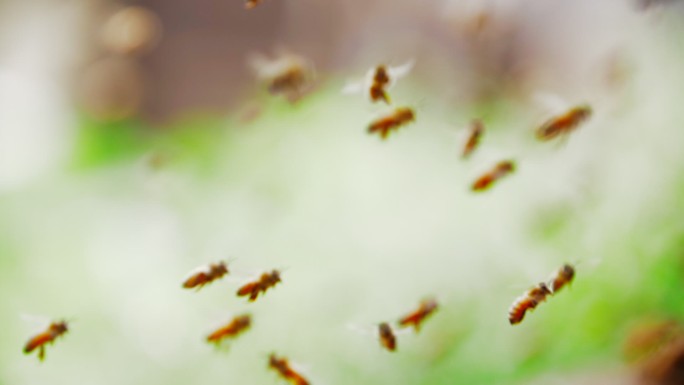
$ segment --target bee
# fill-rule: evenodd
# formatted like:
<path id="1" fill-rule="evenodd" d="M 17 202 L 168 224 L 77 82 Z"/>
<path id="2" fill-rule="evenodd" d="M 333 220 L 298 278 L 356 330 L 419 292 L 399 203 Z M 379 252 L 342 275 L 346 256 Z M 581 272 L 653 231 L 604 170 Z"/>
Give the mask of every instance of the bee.
<path id="1" fill-rule="evenodd" d="M 220 262 L 207 265 L 200 268 L 190 275 L 183 283 L 183 288 L 190 289 L 195 288 L 199 290 L 205 285 L 219 279 L 229 273 L 227 266 L 222 260 Z"/>
<path id="2" fill-rule="evenodd" d="M 482 122 L 478 119 L 471 121 L 470 132 L 466 143 L 463 150 L 462 157 L 467 158 L 477 147 L 482 136 L 484 132 L 484 126 Z"/>
<path id="3" fill-rule="evenodd" d="M 269 358 L 269 367 L 274 370 L 278 372 L 284 379 L 288 381 L 294 385 L 309 385 L 309 381 L 296 371 L 292 368 L 290 364 L 286 358 L 281 358 L 277 357 L 273 352 Z"/>
<path id="4" fill-rule="evenodd" d="M 245 9 L 252 9 L 254 8 L 261 3 L 261 0 L 246 0 L 245 5 Z"/>
<path id="5" fill-rule="evenodd" d="M 251 316 L 248 314 L 244 314 L 236 317 L 224 326 L 216 330 L 207 337 L 207 342 L 212 343 L 219 344 L 227 338 L 234 338 L 238 335 L 243 332 L 250 327 L 251 323 Z"/>
<path id="6" fill-rule="evenodd" d="M 571 284 L 575 274 L 575 270 L 573 266 L 569 264 L 564 264 L 555 274 L 550 282 L 551 290 L 554 295 L 561 289 L 567 285 Z"/>
<path id="7" fill-rule="evenodd" d="M 68 331 L 68 324 L 64 321 L 60 321 L 56 322 L 52 322 L 45 331 L 29 339 L 24 348 L 24 354 L 30 354 L 33 350 L 38 349 L 38 357 L 40 361 L 43 361 L 45 356 L 45 345 L 49 343 L 53 343 L 56 339 L 64 334 Z"/>
<path id="8" fill-rule="evenodd" d="M 550 140 L 562 134 L 566 134 L 576 129 L 579 125 L 581 123 L 590 117 L 592 113 L 592 108 L 587 105 L 580 105 L 558 116 L 551 118 L 540 126 L 536 131 L 536 137 L 540 140 L 545 141 Z"/>
<path id="9" fill-rule="evenodd" d="M 413 326 L 414 330 L 418 333 L 420 326 L 425 320 L 425 319 L 438 309 L 438 305 L 435 299 L 429 299 L 421 302 L 418 308 L 414 311 L 401 318 L 399 321 L 399 325 L 402 327 Z"/>
<path id="10" fill-rule="evenodd" d="M 384 322 L 378 325 L 378 331 L 380 344 L 385 348 L 390 351 L 395 351 L 397 346 L 396 336 L 395 336 L 394 332 L 388 323 Z"/>
<path id="11" fill-rule="evenodd" d="M 252 68 L 260 79 L 266 84 L 269 93 L 273 95 L 281 95 L 291 102 L 295 102 L 300 99 L 303 95 L 309 91 L 312 85 L 315 71 L 312 64 L 306 59 L 300 56 L 287 52 L 281 52 L 278 57 L 274 59 L 270 59 L 261 55 L 252 55 L 250 62 Z"/>
<path id="12" fill-rule="evenodd" d="M 269 288 L 274 287 L 277 283 L 281 282 L 280 273 L 277 269 L 270 272 L 271 273 L 266 272 L 261 275 L 257 280 L 249 282 L 238 289 L 237 294 L 239 296 L 249 296 L 249 301 L 252 302 L 256 300 L 260 293 L 265 293 Z"/>
<path id="13" fill-rule="evenodd" d="M 391 113 L 380 118 L 372 122 L 368 127 L 368 132 L 371 133 L 378 132 L 382 139 L 386 139 L 390 131 L 398 129 L 399 127 L 415 120 L 415 113 L 410 107 L 401 107 L 396 109 Z"/>
<path id="14" fill-rule="evenodd" d="M 366 92 L 371 102 L 384 101 L 387 105 L 391 103 L 388 93 L 388 89 L 394 85 L 398 79 L 408 74 L 413 66 L 413 61 L 410 61 L 398 67 L 389 67 L 383 64 L 378 65 L 367 72 L 365 80 L 359 82 L 347 84 L 342 91 L 344 93 L 357 93 L 361 91 Z"/>
<path id="15" fill-rule="evenodd" d="M 529 290 L 524 294 L 516 299 L 509 309 L 509 321 L 512 326 L 521 322 L 522 322 L 526 312 L 534 310 L 540 303 L 545 301 L 547 296 L 552 294 L 547 285 L 542 282 Z"/>
<path id="16" fill-rule="evenodd" d="M 515 163 L 509 160 L 498 162 L 493 169 L 483 175 L 474 182 L 472 186 L 472 191 L 481 191 L 486 189 L 490 187 L 494 182 L 507 175 L 511 173 L 515 170 Z"/>
<path id="17" fill-rule="evenodd" d="M 389 82 L 389 76 L 387 72 L 387 68 L 383 65 L 379 65 L 381 66 L 376 67 L 374 76 L 373 77 L 373 82 L 369 90 L 369 96 L 372 102 L 376 102 L 380 100 L 384 101 L 385 103 L 390 104 L 389 95 L 388 97 L 387 92 L 385 89 Z"/>

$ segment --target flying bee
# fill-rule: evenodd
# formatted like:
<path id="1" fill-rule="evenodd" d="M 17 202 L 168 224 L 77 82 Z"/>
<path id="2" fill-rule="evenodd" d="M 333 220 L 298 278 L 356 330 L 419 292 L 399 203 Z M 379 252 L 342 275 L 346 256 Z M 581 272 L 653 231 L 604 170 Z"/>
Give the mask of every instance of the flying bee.
<path id="1" fill-rule="evenodd" d="M 542 124 L 536 131 L 536 137 L 540 140 L 545 141 L 550 140 L 562 134 L 567 134 L 576 129 L 579 125 L 581 123 L 590 117 L 592 113 L 592 108 L 587 105 L 580 105 L 560 115 L 553 117 Z"/>
<path id="2" fill-rule="evenodd" d="M 281 52 L 277 58 L 273 59 L 268 58 L 262 55 L 255 54 L 250 57 L 250 65 L 256 74 L 258 78 L 264 82 L 270 94 L 275 95 L 281 95 L 291 102 L 295 102 L 305 95 L 312 87 L 315 71 L 312 63 L 303 57 L 287 52 Z"/>
<path id="3" fill-rule="evenodd" d="M 366 75 L 364 80 L 359 82 L 349 83 L 343 88 L 342 92 L 347 94 L 363 92 L 367 95 L 370 101 L 374 103 L 379 101 L 383 101 L 387 104 L 391 103 L 388 91 L 397 81 L 400 78 L 408 74 L 413 66 L 413 60 L 396 67 L 391 67 L 381 64 L 369 70 Z"/>
<path id="4" fill-rule="evenodd" d="M 290 364 L 286 358 L 281 358 L 277 357 L 273 352 L 269 358 L 269 367 L 279 373 L 283 378 L 289 382 L 294 385 L 309 385 L 309 381 L 305 379 L 302 375 L 293 369 Z"/>
<path id="5" fill-rule="evenodd" d="M 207 342 L 216 344 L 217 345 L 223 341 L 228 338 L 234 338 L 236 337 L 250 327 L 251 323 L 251 316 L 248 314 L 244 314 L 236 317 L 227 324 L 216 330 L 210 334 L 207 338 Z"/>
<path id="6" fill-rule="evenodd" d="M 508 160 L 497 163 L 493 169 L 483 175 L 474 182 L 472 186 L 472 191 L 480 191 L 484 190 L 488 188 L 495 182 L 505 176 L 511 173 L 515 170 L 515 165 L 513 161 Z"/>
<path id="7" fill-rule="evenodd" d="M 382 139 L 386 139 L 390 131 L 395 130 L 404 125 L 415 120 L 415 112 L 409 107 L 399 107 L 389 114 L 379 118 L 372 122 L 368 127 L 368 132 L 371 133 L 378 132 Z"/>
<path id="8" fill-rule="evenodd" d="M 212 263 L 206 266 L 201 267 L 193 272 L 183 283 L 183 288 L 190 289 L 195 288 L 199 290 L 205 285 L 219 279 L 229 273 L 227 266 L 222 260 L 217 263 Z"/>
<path id="9" fill-rule="evenodd" d="M 378 324 L 378 332 L 380 344 L 385 348 L 390 351 L 395 351 L 397 346 L 396 336 L 394 332 L 389 324 L 385 322 Z"/>
<path id="10" fill-rule="evenodd" d="M 414 330 L 418 332 L 422 323 L 424 322 L 426 318 L 436 311 L 438 307 L 436 300 L 432 299 L 428 299 L 422 301 L 417 309 L 403 317 L 399 321 L 399 325 L 402 327 L 413 326 Z"/>
<path id="11" fill-rule="evenodd" d="M 390 104 L 390 100 L 385 88 L 388 84 L 390 79 L 385 66 L 381 65 L 376 67 L 374 76 L 373 77 L 373 82 L 369 89 L 369 96 L 372 102 L 376 102 L 380 100 L 384 101 L 385 103 Z"/>
<path id="12" fill-rule="evenodd" d="M 554 275 L 550 282 L 551 290 L 554 295 L 561 289 L 571 283 L 575 275 L 575 270 L 573 266 L 569 264 L 564 264 Z"/>
<path id="13" fill-rule="evenodd" d="M 237 294 L 239 296 L 249 296 L 249 301 L 252 302 L 256 300 L 260 293 L 264 293 L 270 288 L 274 287 L 277 283 L 281 282 L 280 273 L 278 270 L 272 270 L 270 273 L 268 272 L 263 273 L 258 279 L 247 283 L 238 289 Z"/>
<path id="14" fill-rule="evenodd" d="M 24 348 L 24 354 L 30 354 L 33 350 L 38 349 L 38 357 L 40 361 L 43 361 L 45 356 L 45 346 L 49 343 L 53 343 L 56 339 L 64 334 L 68 331 L 68 325 L 66 321 L 57 321 L 50 324 L 46 330 L 36 335 L 29 339 Z"/>
<path id="15" fill-rule="evenodd" d="M 484 132 L 484 126 L 481 120 L 477 119 L 471 122 L 469 135 L 466 143 L 463 150 L 462 157 L 465 158 L 469 157 L 472 152 L 476 149 Z"/>
<path id="16" fill-rule="evenodd" d="M 521 322 L 522 322 L 526 312 L 534 310 L 540 303 L 545 301 L 547 296 L 552 294 L 547 285 L 542 282 L 529 290 L 524 294 L 516 299 L 509 309 L 509 321 L 512 326 Z"/>

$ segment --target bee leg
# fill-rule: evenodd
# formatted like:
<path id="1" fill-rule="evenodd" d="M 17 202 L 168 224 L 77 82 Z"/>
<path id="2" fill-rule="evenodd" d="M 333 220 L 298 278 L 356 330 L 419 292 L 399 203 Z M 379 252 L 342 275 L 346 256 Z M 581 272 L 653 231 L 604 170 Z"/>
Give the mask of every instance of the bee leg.
<path id="1" fill-rule="evenodd" d="M 45 356 L 45 350 L 44 346 L 40 346 L 38 352 L 38 357 L 41 362 L 44 360 Z"/>

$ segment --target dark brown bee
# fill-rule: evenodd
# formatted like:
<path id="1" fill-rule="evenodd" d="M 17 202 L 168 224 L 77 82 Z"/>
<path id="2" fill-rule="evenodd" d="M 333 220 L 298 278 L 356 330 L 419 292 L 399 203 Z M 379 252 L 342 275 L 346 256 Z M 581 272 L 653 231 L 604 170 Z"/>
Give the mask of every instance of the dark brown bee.
<path id="1" fill-rule="evenodd" d="M 261 3 L 261 0 L 246 0 L 245 5 L 245 9 L 252 9 L 254 8 Z"/>
<path id="2" fill-rule="evenodd" d="M 550 282 L 551 286 L 551 290 L 554 295 L 556 293 L 565 286 L 570 284 L 573 279 L 575 274 L 575 270 L 573 266 L 569 264 L 564 264 L 556 273 Z"/>
<path id="3" fill-rule="evenodd" d="M 374 72 L 372 83 L 369 90 L 369 96 L 372 102 L 376 102 L 381 100 L 388 104 L 390 104 L 389 96 L 387 95 L 386 88 L 390 81 L 390 78 L 387 69 L 384 65 L 379 65 Z"/>
<path id="4" fill-rule="evenodd" d="M 299 100 L 307 93 L 311 91 L 314 82 L 315 72 L 313 64 L 305 58 L 287 51 L 281 50 L 275 58 L 271 58 L 258 54 L 251 55 L 249 61 L 250 65 L 255 72 L 257 76 L 266 86 L 270 94 L 275 95 L 281 95 L 291 102 L 295 102 Z"/>
<path id="5" fill-rule="evenodd" d="M 536 135 L 539 140 L 545 141 L 550 140 L 562 134 L 566 134 L 577 128 L 579 124 L 590 117 L 592 113 L 591 107 L 587 105 L 582 105 L 572 109 L 561 115 L 551 118 L 540 126 L 536 131 Z"/>
<path id="6" fill-rule="evenodd" d="M 248 314 L 244 314 L 236 317 L 224 326 L 218 329 L 212 333 L 207 337 L 207 342 L 211 343 L 219 344 L 224 340 L 228 338 L 233 338 L 235 337 L 250 327 L 251 323 L 251 316 Z"/>
<path id="7" fill-rule="evenodd" d="M 271 79 L 268 85 L 268 89 L 271 94 L 276 95 L 281 94 L 298 93 L 300 89 L 306 85 L 307 81 L 307 76 L 305 73 L 304 69 L 298 66 L 293 66 L 286 69 L 281 73 Z"/>
<path id="8" fill-rule="evenodd" d="M 189 289 L 196 288 L 197 290 L 201 289 L 205 285 L 219 279 L 229 273 L 226 264 L 222 261 L 216 263 L 212 263 L 199 269 L 183 282 L 183 288 Z"/>
<path id="9" fill-rule="evenodd" d="M 390 351 L 395 351 L 397 346 L 396 337 L 392 329 L 388 323 L 384 322 L 379 324 L 378 328 L 379 338 L 381 345 L 385 348 Z"/>
<path id="10" fill-rule="evenodd" d="M 529 290 L 524 294 L 516 299 L 509 309 L 509 321 L 511 325 L 514 325 L 520 323 L 528 310 L 532 311 L 542 302 L 546 301 L 546 297 L 552 294 L 546 284 L 543 282 Z"/>
<path id="11" fill-rule="evenodd" d="M 53 343 L 58 337 L 64 334 L 68 331 L 68 324 L 64 321 L 60 321 L 58 322 L 52 322 L 45 331 L 29 339 L 24 348 L 24 353 L 27 354 L 32 352 L 33 350 L 38 349 L 38 358 L 42 361 L 45 356 L 45 345 L 49 343 Z"/>
<path id="12" fill-rule="evenodd" d="M 468 139 L 464 147 L 462 157 L 467 158 L 477 147 L 482 136 L 484 132 L 484 127 L 483 122 L 477 119 L 472 121 L 470 127 L 470 131 Z"/>
<path id="13" fill-rule="evenodd" d="M 483 175 L 474 182 L 472 186 L 472 191 L 480 191 L 484 190 L 488 188 L 495 182 L 501 178 L 511 173 L 515 170 L 515 164 L 511 161 L 500 161 L 493 169 Z"/>
<path id="14" fill-rule="evenodd" d="M 410 107 L 401 107 L 396 109 L 391 113 L 376 120 L 371 123 L 368 128 L 368 132 L 371 133 L 378 132 L 382 139 L 386 139 L 390 131 L 395 130 L 404 125 L 415 120 L 415 113 Z"/>
<path id="15" fill-rule="evenodd" d="M 399 325 L 402 327 L 414 326 L 413 327 L 416 332 L 419 331 L 421 325 L 425 320 L 425 319 L 438 309 L 438 305 L 435 299 L 429 299 L 421 302 L 418 308 L 414 311 L 401 318 L 399 321 Z"/>
<path id="16" fill-rule="evenodd" d="M 259 279 L 248 283 L 239 288 L 237 295 L 240 296 L 249 296 L 249 301 L 251 302 L 256 300 L 260 293 L 265 293 L 269 288 L 274 287 L 277 283 L 281 282 L 279 270 L 274 270 L 269 273 L 267 272 L 262 274 Z"/>
<path id="17" fill-rule="evenodd" d="M 283 378 L 289 382 L 294 385 L 309 385 L 309 382 L 300 374 L 292 368 L 286 358 L 279 358 L 274 354 L 272 353 L 269 358 L 269 367 L 274 370 L 278 372 Z"/>

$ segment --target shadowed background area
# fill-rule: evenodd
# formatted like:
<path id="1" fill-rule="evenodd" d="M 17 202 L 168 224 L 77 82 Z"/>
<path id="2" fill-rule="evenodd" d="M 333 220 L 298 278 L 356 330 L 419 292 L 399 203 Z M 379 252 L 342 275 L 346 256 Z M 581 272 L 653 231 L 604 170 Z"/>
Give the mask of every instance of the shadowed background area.
<path id="1" fill-rule="evenodd" d="M 388 1 L 264 0 L 250 11 L 238 0 L 55 1 L 3 2 L 0 6 L 0 283 L 0 316 L 6 331 L 0 345 L 0 383 L 94 384 L 286 383 L 266 367 L 271 351 L 290 358 L 313 384 L 610 384 L 665 385 L 682 383 L 684 295 L 683 228 L 684 157 L 681 153 L 684 15 L 679 1 Z M 379 63 L 397 66 L 413 61 L 413 69 L 390 90 L 393 106 L 411 106 L 417 119 L 384 139 L 367 133 L 368 123 L 391 107 L 340 91 Z M 576 265 L 575 282 L 511 327 L 507 309 L 516 298 L 566 263 Z M 269 93 L 263 64 L 284 53 L 312 66 L 306 90 L 292 98 Z M 383 351 L 374 332 L 378 322 L 393 322 L 433 295 L 441 306 L 417 333 L 398 333 L 398 352 Z M 592 116 L 568 136 L 549 142 L 536 141 L 533 130 L 550 117 L 585 102 L 594 110 Z M 64 318 L 70 322 L 70 331 L 47 348 L 45 362 L 21 353 L 23 345 L 51 321 Z M 234 295 L 240 284 L 271 268 L 282 270 L 282 282 L 252 304 Z M 198 291 L 181 289 L 182 280 L 196 267 L 226 259 L 231 273 Z M 204 338 L 236 314 L 252 313 L 252 328 L 218 349 Z M 515 171 L 483 193 L 470 191 L 472 182 L 504 158 L 515 161 Z M 470 120 L 482 119 L 486 132 L 470 159 L 460 158 Z"/>

